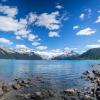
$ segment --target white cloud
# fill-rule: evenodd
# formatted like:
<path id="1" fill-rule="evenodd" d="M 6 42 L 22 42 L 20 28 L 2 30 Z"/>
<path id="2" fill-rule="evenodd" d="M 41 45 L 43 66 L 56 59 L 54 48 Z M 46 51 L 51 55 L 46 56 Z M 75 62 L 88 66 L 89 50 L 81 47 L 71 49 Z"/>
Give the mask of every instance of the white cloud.
<path id="1" fill-rule="evenodd" d="M 38 16 L 37 14 L 30 12 L 32 13 L 29 13 L 28 17 L 27 15 L 29 23 L 32 24 L 33 23 L 37 20 Z"/>
<path id="2" fill-rule="evenodd" d="M 22 38 L 20 36 L 16 36 L 16 39 L 20 40 Z"/>
<path id="3" fill-rule="evenodd" d="M 33 42 L 32 44 L 33 46 L 37 46 L 41 44 L 38 42 Z"/>
<path id="4" fill-rule="evenodd" d="M 82 20 L 90 18 L 92 14 L 92 10 L 89 8 L 85 9 L 84 8 L 84 12 L 80 14 L 79 18 Z"/>
<path id="5" fill-rule="evenodd" d="M 37 47 L 36 48 L 36 49 L 41 50 L 45 50 L 49 47 L 45 46 L 39 46 Z"/>
<path id="6" fill-rule="evenodd" d="M 57 11 L 55 12 L 53 12 L 49 14 L 47 13 L 43 13 L 40 15 L 38 17 L 36 24 L 38 26 L 43 26 L 50 30 L 56 30 L 60 28 L 60 21 L 57 17 L 59 16 L 59 12 Z"/>
<path id="7" fill-rule="evenodd" d="M 9 45 L 13 44 L 14 43 L 9 40 L 5 38 L 0 38 L 0 43 L 8 44 Z"/>
<path id="8" fill-rule="evenodd" d="M 95 33 L 96 31 L 88 27 L 84 29 L 79 31 L 79 32 L 76 33 L 76 35 L 90 35 Z"/>
<path id="9" fill-rule="evenodd" d="M 62 55 L 67 55 L 65 56 L 69 55 L 72 55 L 71 50 L 69 51 L 64 50 L 66 49 L 62 50 L 64 49 L 60 50 L 62 49 L 51 49 L 53 50 L 45 51 L 36 51 L 34 52 L 40 55 L 45 59 L 50 59 L 54 57 Z M 72 48 L 75 49 L 76 51 L 76 48 Z"/>
<path id="10" fill-rule="evenodd" d="M 100 48 L 100 44 L 96 44 L 92 45 L 88 45 L 85 47 L 90 48 Z"/>
<path id="11" fill-rule="evenodd" d="M 100 13 L 100 10 L 99 10 L 96 12 Z"/>
<path id="12" fill-rule="evenodd" d="M 22 45 L 17 44 L 19 45 L 16 45 L 15 49 L 17 49 L 15 50 L 21 53 L 30 52 L 31 52 L 31 49 L 25 45 L 21 44 Z"/>
<path id="13" fill-rule="evenodd" d="M 62 6 L 58 3 L 56 6 L 57 9 L 62 9 L 64 7 Z"/>
<path id="14" fill-rule="evenodd" d="M 27 36 L 31 31 L 30 30 L 22 29 L 18 31 L 14 34 L 17 36 L 19 36 L 23 38 L 27 38 Z"/>
<path id="15" fill-rule="evenodd" d="M 7 32 L 10 31 L 15 31 L 13 32 L 17 31 L 18 27 L 18 21 L 13 19 L 13 18 L 5 16 L 0 16 L 0 30 L 3 31 Z"/>
<path id="16" fill-rule="evenodd" d="M 0 12 L 7 15 L 7 16 L 11 17 L 15 17 L 17 15 L 18 11 L 19 10 L 15 7 L 6 6 L 0 5 Z"/>
<path id="17" fill-rule="evenodd" d="M 83 13 L 79 16 L 81 20 L 84 20 L 85 16 L 85 14 Z"/>
<path id="18" fill-rule="evenodd" d="M 94 22 L 99 23 L 100 23 L 100 17 L 99 15 L 96 21 Z"/>
<path id="19" fill-rule="evenodd" d="M 39 37 L 33 34 L 31 34 L 31 30 L 29 29 L 28 28 L 28 23 L 27 18 L 20 18 L 19 20 L 14 17 L 18 14 L 18 11 L 16 7 L 14 7 L 4 6 L 0 5 L 0 12 L 4 14 L 6 14 L 6 16 L 4 15 L 0 15 L 0 31 L 9 32 L 14 32 L 15 36 L 16 34 L 16 39 L 20 39 L 25 38 L 29 40 L 29 41 L 33 41 L 36 37 Z"/>
<path id="20" fill-rule="evenodd" d="M 53 57 L 59 56 L 60 55 L 64 53 L 65 52 L 63 52 L 59 49 L 52 49 L 54 50 L 46 51 L 36 51 L 34 52 L 40 55 L 45 59 L 51 59 Z"/>
<path id="21" fill-rule="evenodd" d="M 49 35 L 49 37 L 59 37 L 59 33 L 58 32 L 54 32 L 52 31 L 48 33 Z"/>
<path id="22" fill-rule="evenodd" d="M 89 9 L 85 9 L 85 14 L 88 19 L 92 14 L 92 9 L 88 8 Z"/>
<path id="23" fill-rule="evenodd" d="M 79 25 L 75 25 L 74 27 L 73 25 L 73 30 L 80 28 L 79 27 Z"/>
<path id="24" fill-rule="evenodd" d="M 79 48 L 73 48 L 65 47 L 64 50 L 64 52 L 75 51 Z"/>
<path id="25" fill-rule="evenodd" d="M 31 41 L 32 41 L 37 38 L 38 38 L 38 36 L 33 34 L 29 34 L 28 36 L 28 40 Z"/>
<path id="26" fill-rule="evenodd" d="M 100 40 L 97 41 L 100 42 Z"/>
<path id="27" fill-rule="evenodd" d="M 35 13 L 31 13 L 33 12 L 29 13 L 29 14 L 26 18 L 28 22 L 28 24 L 30 24 L 34 26 L 35 25 L 39 27 L 44 27 L 51 31 L 54 30 L 59 30 L 60 29 L 62 20 L 65 20 L 65 16 L 67 15 L 63 14 L 62 17 L 59 13 L 59 11 L 54 11 L 56 12 L 46 13 L 39 14 Z M 56 35 L 51 36 L 51 32 L 50 35 L 50 37 L 57 36 L 58 37 L 57 33 L 55 33 Z"/>

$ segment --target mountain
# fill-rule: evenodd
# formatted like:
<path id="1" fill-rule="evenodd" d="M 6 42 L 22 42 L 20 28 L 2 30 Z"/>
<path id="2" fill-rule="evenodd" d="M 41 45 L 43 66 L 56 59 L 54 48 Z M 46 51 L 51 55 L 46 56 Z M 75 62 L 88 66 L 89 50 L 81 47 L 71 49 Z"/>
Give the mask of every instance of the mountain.
<path id="1" fill-rule="evenodd" d="M 100 48 L 92 48 L 94 49 L 90 49 L 84 53 L 80 55 L 77 59 L 100 59 Z"/>
<path id="2" fill-rule="evenodd" d="M 10 49 L 4 47 L 0 47 L 0 59 L 22 59 L 26 60 L 24 59 L 29 60 L 37 60 L 42 59 L 40 55 L 39 57 L 39 55 L 34 53 L 35 52 L 25 52 L 21 53 Z"/>
<path id="3" fill-rule="evenodd" d="M 51 53 L 48 53 L 48 55 L 45 55 L 43 52 L 41 56 L 41 53 L 37 53 L 33 51 L 18 50 L 14 50 L 3 47 L 0 47 L 0 59 L 15 59 L 30 60 L 39 60 L 44 59 L 48 58 L 46 59 L 59 60 L 75 60 L 90 59 L 100 59 L 100 48 L 96 48 L 90 49 L 84 53 L 80 55 L 77 53 L 73 51 L 69 52 L 65 52 L 61 54 L 57 55 L 59 54 L 56 55 L 55 53 L 55 55 Z"/>
<path id="4" fill-rule="evenodd" d="M 51 59 L 56 60 L 69 60 L 76 59 L 77 56 L 79 56 L 79 54 L 73 51 L 69 52 L 67 52 L 58 56 L 57 56 Z"/>

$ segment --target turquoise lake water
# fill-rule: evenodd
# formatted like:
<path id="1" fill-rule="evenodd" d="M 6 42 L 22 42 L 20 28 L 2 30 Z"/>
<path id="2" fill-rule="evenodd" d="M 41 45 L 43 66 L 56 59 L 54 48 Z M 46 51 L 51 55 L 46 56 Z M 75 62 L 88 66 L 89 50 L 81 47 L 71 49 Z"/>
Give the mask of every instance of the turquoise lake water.
<path id="1" fill-rule="evenodd" d="M 88 70 L 89 69 L 90 69 L 92 64 L 99 64 L 100 62 L 100 60 L 0 60 L 0 80 L 4 80 L 8 81 L 12 80 L 17 77 L 17 78 L 21 78 L 30 77 L 30 75 L 33 75 L 33 77 L 37 75 L 44 76 L 45 78 L 45 79 L 49 80 L 49 81 L 51 85 L 51 86 L 55 86 L 60 88 L 69 87 L 80 86 L 84 86 L 88 83 L 80 78 L 80 77 L 84 71 Z"/>

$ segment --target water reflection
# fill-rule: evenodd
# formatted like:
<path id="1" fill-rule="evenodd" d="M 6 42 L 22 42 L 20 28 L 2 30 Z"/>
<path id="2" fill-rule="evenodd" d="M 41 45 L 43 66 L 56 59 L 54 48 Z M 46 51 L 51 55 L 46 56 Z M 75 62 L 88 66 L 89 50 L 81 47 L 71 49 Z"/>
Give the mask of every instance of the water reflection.
<path id="1" fill-rule="evenodd" d="M 49 80 L 49 84 L 50 83 L 52 87 L 57 87 L 62 88 L 66 86 L 69 87 L 76 86 L 80 86 L 85 85 L 85 82 L 81 80 L 80 81 L 80 76 L 83 72 L 91 67 L 90 65 L 93 64 L 98 63 L 100 62 L 99 60 L 95 61 L 97 60 L 82 60 L 84 61 L 80 60 L 81 61 L 77 60 L 68 60 L 70 61 L 66 60 L 51 61 L 47 60 L 0 60 L 0 79 L 11 80 L 15 78 L 15 77 L 19 77 L 23 78 L 27 76 L 24 76 L 28 74 L 36 75 L 40 75 L 45 76 L 45 78 Z"/>

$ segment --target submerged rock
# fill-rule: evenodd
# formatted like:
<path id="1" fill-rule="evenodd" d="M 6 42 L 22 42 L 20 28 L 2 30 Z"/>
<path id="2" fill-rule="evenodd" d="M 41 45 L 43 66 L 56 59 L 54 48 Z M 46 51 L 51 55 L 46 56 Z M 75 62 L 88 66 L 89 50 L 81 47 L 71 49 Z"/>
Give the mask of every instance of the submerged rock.
<path id="1" fill-rule="evenodd" d="M 84 95 L 83 100 L 91 100 L 91 97 L 87 94 L 88 95 Z"/>
<path id="2" fill-rule="evenodd" d="M 34 100 L 42 100 L 43 98 L 43 96 L 41 92 L 36 92 L 32 95 L 31 96 L 30 98 Z"/>
<path id="3" fill-rule="evenodd" d="M 12 84 L 12 88 L 16 90 L 20 89 L 22 87 L 18 84 Z"/>
<path id="4" fill-rule="evenodd" d="M 77 93 L 77 90 L 72 88 L 70 89 L 68 89 L 64 90 L 64 93 L 71 95 L 73 95 Z"/>
<path id="5" fill-rule="evenodd" d="M 4 92 L 3 91 L 1 87 L 0 89 L 0 96 L 2 96 Z"/>
<path id="6" fill-rule="evenodd" d="M 2 91 L 5 92 L 9 92 L 11 90 L 11 86 L 9 85 L 4 85 L 6 84 L 2 85 Z"/>

